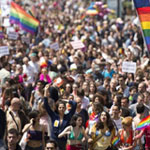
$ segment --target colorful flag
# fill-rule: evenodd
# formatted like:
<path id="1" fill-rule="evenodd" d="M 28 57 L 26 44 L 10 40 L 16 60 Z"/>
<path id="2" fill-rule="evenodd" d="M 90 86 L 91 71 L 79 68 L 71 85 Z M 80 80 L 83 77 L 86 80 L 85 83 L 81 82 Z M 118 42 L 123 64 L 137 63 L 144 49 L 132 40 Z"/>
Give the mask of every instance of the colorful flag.
<path id="1" fill-rule="evenodd" d="M 4 38 L 4 33 L 3 35 L 2 27 L 0 27 L 0 39 Z"/>
<path id="2" fill-rule="evenodd" d="M 57 78 L 53 80 L 55 81 L 53 81 L 54 83 L 57 87 L 61 87 L 64 83 L 64 80 L 60 77 Z"/>
<path id="3" fill-rule="evenodd" d="M 120 140 L 116 135 L 112 140 L 112 143 L 115 147 L 120 141 Z"/>
<path id="4" fill-rule="evenodd" d="M 88 8 L 87 7 L 86 15 L 90 15 L 93 16 L 98 15 L 99 12 L 98 11 L 96 7 L 97 7 L 95 3 L 96 2 L 92 2 Z"/>
<path id="5" fill-rule="evenodd" d="M 27 32 L 31 32 L 29 33 L 34 34 L 36 32 L 37 32 L 38 27 L 39 25 L 39 21 L 37 20 L 32 16 L 25 12 L 25 10 L 24 10 L 17 4 L 13 2 L 11 2 L 11 6 L 10 17 L 10 22 L 13 23 L 14 23 L 19 25 L 21 29 L 25 30 Z"/>
<path id="6" fill-rule="evenodd" d="M 138 12 L 139 19 L 141 23 L 141 28 L 142 26 L 143 33 L 147 47 L 150 52 L 150 0 L 134 0 L 134 4 L 136 8 L 137 14 Z"/>
<path id="7" fill-rule="evenodd" d="M 136 129 L 136 130 L 140 130 L 146 128 L 148 126 L 150 126 L 150 115 L 146 117 L 147 118 L 142 119 L 140 123 L 138 125 Z"/>

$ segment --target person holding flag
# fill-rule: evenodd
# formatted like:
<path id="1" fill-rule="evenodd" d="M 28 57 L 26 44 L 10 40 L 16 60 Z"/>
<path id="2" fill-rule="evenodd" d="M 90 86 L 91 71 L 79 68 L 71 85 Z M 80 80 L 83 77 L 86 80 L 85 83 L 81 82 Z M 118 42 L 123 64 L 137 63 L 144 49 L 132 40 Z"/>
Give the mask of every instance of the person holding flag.
<path id="1" fill-rule="evenodd" d="M 141 121 L 138 125 L 136 129 L 137 130 L 141 130 L 139 134 L 134 137 L 133 139 L 136 140 L 140 139 L 144 134 L 145 136 L 146 141 L 145 146 L 145 150 L 150 150 L 150 115 L 148 116 L 142 120 Z"/>

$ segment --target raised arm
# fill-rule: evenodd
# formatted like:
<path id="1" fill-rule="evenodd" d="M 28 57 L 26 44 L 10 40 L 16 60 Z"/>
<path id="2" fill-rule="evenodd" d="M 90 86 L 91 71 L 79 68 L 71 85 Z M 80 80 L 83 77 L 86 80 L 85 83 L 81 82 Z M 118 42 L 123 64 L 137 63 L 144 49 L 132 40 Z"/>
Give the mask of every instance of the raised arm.
<path id="1" fill-rule="evenodd" d="M 71 128 L 71 126 L 69 126 L 65 128 L 58 136 L 58 138 L 61 138 L 66 135 L 70 134 Z"/>
<path id="2" fill-rule="evenodd" d="M 54 122 L 55 118 L 56 120 L 57 114 L 54 112 L 53 112 L 48 103 L 48 101 L 49 89 L 50 85 L 49 84 L 47 85 L 46 86 L 44 90 L 44 99 L 43 97 L 44 102 L 44 106 L 48 114 Z"/>

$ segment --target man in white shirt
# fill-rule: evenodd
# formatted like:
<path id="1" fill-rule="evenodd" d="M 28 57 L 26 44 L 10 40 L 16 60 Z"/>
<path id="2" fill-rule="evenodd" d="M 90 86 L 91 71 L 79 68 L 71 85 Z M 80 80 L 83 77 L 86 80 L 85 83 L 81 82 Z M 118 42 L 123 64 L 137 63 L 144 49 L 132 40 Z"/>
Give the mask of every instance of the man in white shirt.
<path id="1" fill-rule="evenodd" d="M 10 78 L 10 70 L 9 72 L 10 68 L 10 64 L 6 62 L 4 64 L 3 62 L 3 67 L 0 71 L 0 81 L 1 85 L 4 85 L 5 81 L 6 78 Z"/>
<path id="2" fill-rule="evenodd" d="M 24 57 L 23 60 L 24 65 L 23 66 L 23 73 L 26 74 L 27 74 L 27 81 L 28 83 L 32 83 L 35 81 L 35 77 L 34 79 L 35 75 L 34 70 L 32 66 L 28 63 L 29 61 L 30 60 L 26 57 Z"/>
<path id="3" fill-rule="evenodd" d="M 30 59 L 29 64 L 33 69 L 35 76 L 35 80 L 37 78 L 38 74 L 40 71 L 40 67 L 38 63 L 37 62 L 37 57 L 36 53 L 32 53 L 31 55 L 30 53 L 30 57 L 31 61 Z"/>
<path id="4" fill-rule="evenodd" d="M 115 123 L 117 128 L 117 130 L 122 129 L 122 126 L 120 114 L 120 109 L 118 105 L 114 105 L 112 108 L 112 119 Z"/>

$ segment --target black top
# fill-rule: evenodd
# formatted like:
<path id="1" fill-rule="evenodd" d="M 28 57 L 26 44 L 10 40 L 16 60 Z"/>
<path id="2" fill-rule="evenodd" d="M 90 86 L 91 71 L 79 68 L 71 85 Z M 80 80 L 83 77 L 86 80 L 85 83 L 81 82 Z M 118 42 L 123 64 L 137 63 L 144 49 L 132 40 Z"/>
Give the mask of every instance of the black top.
<path id="1" fill-rule="evenodd" d="M 19 144 L 18 143 L 15 150 L 22 150 Z M 9 150 L 7 146 L 6 149 L 7 150 Z"/>
<path id="2" fill-rule="evenodd" d="M 6 117 L 5 113 L 1 108 L 0 110 L 0 139 L 3 139 L 5 133 L 6 125 Z"/>

